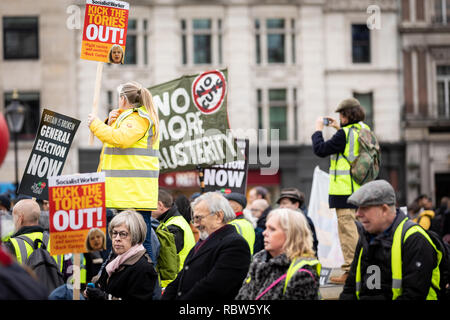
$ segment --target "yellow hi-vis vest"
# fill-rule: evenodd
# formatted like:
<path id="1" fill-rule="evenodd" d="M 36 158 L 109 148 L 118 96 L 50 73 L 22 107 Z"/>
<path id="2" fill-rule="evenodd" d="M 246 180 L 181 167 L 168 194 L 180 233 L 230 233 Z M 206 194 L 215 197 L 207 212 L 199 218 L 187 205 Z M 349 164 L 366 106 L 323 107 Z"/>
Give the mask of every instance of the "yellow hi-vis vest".
<path id="1" fill-rule="evenodd" d="M 310 260 L 308 259 L 294 259 L 291 263 L 289 268 L 287 272 L 286 279 L 283 291 L 283 294 L 285 294 L 287 287 L 288 283 L 294 274 L 304 266 L 307 265 L 311 266 L 316 268 L 316 272 L 320 278 L 321 266 L 319 260 L 315 259 Z M 320 291 L 319 294 L 319 298 L 321 298 L 320 295 Z"/>
<path id="2" fill-rule="evenodd" d="M 14 248 L 17 262 L 20 264 L 24 263 L 34 250 L 32 246 L 28 242 L 13 237 L 9 239 Z M 46 231 L 45 233 L 39 232 L 33 232 L 31 233 L 24 234 L 20 236 L 25 236 L 33 242 L 38 239 L 42 241 L 46 246 L 48 251 L 50 247 L 49 240 L 49 235 Z M 62 272 L 63 270 L 63 255 L 54 255 L 53 258 L 58 266 L 59 271 Z"/>
<path id="3" fill-rule="evenodd" d="M 184 262 L 189 252 L 195 245 L 195 239 L 192 230 L 186 220 L 181 216 L 173 216 L 165 222 L 165 226 L 173 225 L 177 226 L 183 230 L 184 240 L 184 245 L 182 249 L 178 254 L 180 259 L 179 262 L 179 271 L 181 271 L 184 265 Z"/>
<path id="4" fill-rule="evenodd" d="M 359 144 L 358 140 L 359 134 L 359 130 L 362 128 L 371 129 L 364 122 L 360 122 L 358 123 L 349 125 L 342 128 L 344 130 L 346 137 L 346 146 L 343 154 L 339 153 L 335 154 L 330 157 L 330 161 L 329 176 L 330 176 L 329 191 L 329 195 L 350 195 L 361 187 L 352 178 L 350 174 L 350 163 L 354 161 L 359 154 Z"/>
<path id="5" fill-rule="evenodd" d="M 306 264 L 312 267 L 315 267 L 318 277 L 320 278 L 321 269 L 321 265 L 319 261 L 320 260 L 314 259 L 301 257 L 293 260 L 290 265 L 286 274 L 283 290 L 283 295 L 285 294 L 288 284 L 290 280 L 296 272 L 303 268 Z M 244 281 L 248 284 L 251 280 L 251 277 L 249 277 Z M 320 301 L 322 298 L 320 292 L 318 293 Z M 278 278 L 282 280 L 282 277 Z"/>
<path id="6" fill-rule="evenodd" d="M 185 260 L 187 256 L 190 251 L 195 245 L 195 239 L 192 230 L 189 225 L 186 221 L 182 216 L 173 216 L 167 220 L 167 221 L 163 223 L 167 226 L 174 225 L 182 229 L 184 238 L 183 239 L 184 247 L 178 252 L 179 260 L 179 271 L 181 271 L 184 265 Z M 166 288 L 174 279 L 170 280 L 161 280 L 161 287 Z"/>
<path id="7" fill-rule="evenodd" d="M 239 234 L 246 240 L 248 244 L 250 249 L 251 255 L 253 255 L 255 239 L 255 233 L 254 229 L 252 225 L 248 220 L 244 219 L 235 219 L 228 223 L 232 225 L 236 228 L 236 229 Z"/>
<path id="8" fill-rule="evenodd" d="M 442 257 L 442 252 L 438 250 L 432 240 L 424 229 L 418 225 L 414 224 L 413 226 L 409 227 L 403 237 L 403 242 L 402 240 L 402 236 L 405 223 L 408 221 L 407 216 L 398 226 L 394 233 L 391 251 L 392 286 L 392 291 L 393 295 L 391 299 L 396 300 L 402 293 L 402 243 L 404 243 L 409 236 L 417 232 L 421 233 L 432 246 L 437 254 L 437 265 L 433 270 L 430 288 L 426 300 L 437 300 L 437 293 L 434 288 L 440 289 L 440 272 L 439 267 Z M 363 249 L 361 248 L 358 259 L 355 281 L 356 281 L 356 297 L 359 298 L 361 287 L 361 261 Z"/>
<path id="9" fill-rule="evenodd" d="M 126 117 L 136 112 L 142 117 L 147 119 L 150 124 L 149 128 L 143 137 L 128 148 L 122 148 L 106 143 L 104 145 L 101 171 L 105 173 L 106 203 L 106 207 L 111 208 L 125 209 L 132 208 L 139 210 L 153 210 L 157 209 L 158 191 L 159 163 L 159 139 L 156 139 L 152 145 L 152 136 L 155 135 L 153 122 L 145 107 L 141 107 L 127 110 L 121 113 L 113 125 L 118 128 Z"/>

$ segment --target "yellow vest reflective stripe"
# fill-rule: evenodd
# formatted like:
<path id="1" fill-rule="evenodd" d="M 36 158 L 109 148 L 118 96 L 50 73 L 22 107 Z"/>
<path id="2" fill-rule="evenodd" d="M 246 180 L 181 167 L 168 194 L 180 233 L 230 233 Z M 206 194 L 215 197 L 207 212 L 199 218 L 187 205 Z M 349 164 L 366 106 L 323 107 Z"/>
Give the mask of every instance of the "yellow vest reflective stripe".
<path id="1" fill-rule="evenodd" d="M 356 296 L 359 301 L 359 297 L 361 288 L 361 259 L 363 250 L 362 246 L 361 249 L 359 253 L 355 279 L 356 285 L 355 284 L 356 292 Z"/>
<path id="2" fill-rule="evenodd" d="M 179 272 L 183 268 L 185 260 L 189 252 L 195 245 L 195 239 L 192 230 L 186 220 L 181 216 L 173 216 L 165 222 L 165 226 L 174 225 L 182 229 L 184 237 L 183 239 L 184 243 L 182 250 L 178 254 L 180 259 L 179 268 Z"/>
<path id="3" fill-rule="evenodd" d="M 437 300 L 437 294 L 433 287 L 439 289 L 440 289 L 440 274 L 439 267 L 442 257 L 442 252 L 438 250 L 432 240 L 423 228 L 417 225 L 410 227 L 405 234 L 402 242 L 402 237 L 404 226 L 408 218 L 405 218 L 399 225 L 395 231 L 392 244 L 391 253 L 392 291 L 393 295 L 392 299 L 395 300 L 402 294 L 402 243 L 404 243 L 409 236 L 417 232 L 421 233 L 434 249 L 437 254 L 437 264 L 432 273 L 431 285 L 426 298 L 428 300 Z M 358 260 L 356 274 L 356 294 L 358 300 L 361 288 L 361 259 L 363 250 L 361 247 Z"/>
<path id="4" fill-rule="evenodd" d="M 306 265 L 308 265 L 316 268 L 316 272 L 320 278 L 321 266 L 319 260 L 315 259 L 310 260 L 306 259 L 294 259 L 291 263 L 289 268 L 287 272 L 284 286 L 283 293 L 284 295 L 287 288 L 288 283 L 295 273 Z"/>
<path id="5" fill-rule="evenodd" d="M 235 219 L 228 223 L 236 227 L 236 229 L 239 234 L 246 240 L 248 244 L 250 249 L 251 255 L 253 255 L 254 246 L 255 240 L 255 232 L 253 226 L 250 222 L 245 219 Z"/>
<path id="6" fill-rule="evenodd" d="M 14 237 L 9 240 L 13 246 L 15 251 L 16 259 L 19 264 L 22 264 L 30 256 L 34 249 L 31 245 L 21 239 L 18 239 Z M 42 232 L 33 232 L 31 233 L 24 234 L 21 236 L 27 236 L 33 243 L 37 238 L 45 243 Z M 52 255 L 53 258 L 58 266 L 60 273 L 63 269 L 63 259 L 62 255 Z M 50 242 L 49 239 L 46 245 L 48 252 L 50 247 Z"/>
<path id="7" fill-rule="evenodd" d="M 344 130 L 347 142 L 343 154 L 339 153 L 335 154 L 330 157 L 330 164 L 329 173 L 330 177 L 329 192 L 330 195 L 349 195 L 361 187 L 350 177 L 350 162 L 354 161 L 359 154 L 359 144 L 358 139 L 359 135 L 358 131 L 362 128 L 370 129 L 364 122 L 360 122 L 341 128 Z"/>
<path id="8" fill-rule="evenodd" d="M 87 271 L 86 270 L 86 259 L 84 255 L 85 254 L 81 254 L 80 265 L 80 283 L 82 284 L 86 284 Z"/>
<path id="9" fill-rule="evenodd" d="M 118 128 L 124 120 L 134 112 L 136 112 L 142 117 L 147 119 L 150 124 L 149 128 L 143 137 L 128 148 L 120 148 L 107 143 L 104 144 L 103 153 L 102 166 L 101 171 L 105 173 L 106 203 L 106 207 L 122 209 L 130 208 L 150 210 L 156 209 L 157 205 L 158 183 L 159 171 L 159 138 L 152 143 L 152 138 L 155 133 L 154 130 L 153 122 L 145 107 L 141 107 L 124 111 L 120 115 L 114 124 L 114 128 Z"/>
<path id="10" fill-rule="evenodd" d="M 305 258 L 298 260 L 299 259 L 294 259 L 291 263 L 286 274 L 286 276 L 283 290 L 283 294 L 285 294 L 287 287 L 288 284 L 290 280 L 296 272 L 300 270 L 303 266 L 308 265 L 315 268 L 320 280 L 321 266 L 319 260 L 315 259 L 304 259 Z M 246 280 L 245 278 L 245 283 L 247 284 L 251 282 L 251 276 L 249 276 Z M 319 290 L 319 299 L 322 299 L 321 295 Z"/>

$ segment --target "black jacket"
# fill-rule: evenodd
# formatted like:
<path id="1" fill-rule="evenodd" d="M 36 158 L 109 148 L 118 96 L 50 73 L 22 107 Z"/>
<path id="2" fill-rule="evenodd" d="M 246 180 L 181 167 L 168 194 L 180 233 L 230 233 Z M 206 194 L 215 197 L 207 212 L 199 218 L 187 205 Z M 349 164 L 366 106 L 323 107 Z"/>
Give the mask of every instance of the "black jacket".
<path id="1" fill-rule="evenodd" d="M 183 270 L 178 275 L 176 279 L 168 285 L 162 297 L 162 300 L 214 300 L 218 301 L 231 300 L 236 296 L 247 273 L 250 263 L 251 256 L 249 247 L 245 239 L 238 234 L 234 226 L 227 224 L 209 236 L 206 240 L 198 242 L 195 247 L 191 249 L 185 261 Z"/>
<path id="2" fill-rule="evenodd" d="M 170 225 L 166 228 L 174 235 L 176 248 L 178 253 L 183 249 L 184 245 L 184 233 L 182 229 L 175 225 Z M 179 213 L 178 209 L 175 204 L 159 217 L 156 219 L 160 222 L 164 223 L 170 218 L 174 216 L 181 216 L 180 211 Z"/>
<path id="3" fill-rule="evenodd" d="M 360 299 L 373 300 L 392 300 L 392 281 L 391 258 L 391 250 L 394 232 L 400 223 L 406 216 L 397 209 L 397 215 L 391 226 L 381 234 L 375 236 L 368 234 L 358 222 L 358 229 L 360 236 L 356 249 L 354 259 L 347 279 L 340 297 L 341 300 L 356 300 L 355 287 L 356 268 L 359 254 L 362 246 L 363 250 L 361 265 L 361 284 Z M 435 251 L 426 239 L 419 233 L 414 233 L 402 244 L 402 295 L 397 298 L 397 300 L 424 300 L 428 293 L 430 287 L 432 271 L 435 267 L 437 262 Z M 380 289 L 374 288 L 375 278 L 375 271 L 367 272 L 368 266 L 376 266 L 380 268 Z"/>
<path id="4" fill-rule="evenodd" d="M 135 257 L 137 261 L 130 261 L 121 266 L 118 271 L 114 272 L 109 276 L 105 268 L 102 269 L 102 272 L 97 282 L 97 286 L 108 294 L 115 298 L 119 298 L 123 300 L 152 300 L 152 297 L 155 285 L 157 281 L 157 274 L 150 259 L 147 254 L 145 254 L 139 257 Z M 111 255 L 110 261 L 115 258 L 115 255 Z"/>
<path id="5" fill-rule="evenodd" d="M 346 137 L 345 133 L 343 129 L 339 129 L 329 140 L 325 141 L 322 134 L 322 131 L 316 131 L 312 136 L 312 143 L 314 154 L 322 158 L 333 155 L 333 154 L 342 153 L 345 151 L 346 143 Z M 332 208 L 357 208 L 352 205 L 347 203 L 347 200 L 350 195 L 329 195 L 329 207 Z"/>

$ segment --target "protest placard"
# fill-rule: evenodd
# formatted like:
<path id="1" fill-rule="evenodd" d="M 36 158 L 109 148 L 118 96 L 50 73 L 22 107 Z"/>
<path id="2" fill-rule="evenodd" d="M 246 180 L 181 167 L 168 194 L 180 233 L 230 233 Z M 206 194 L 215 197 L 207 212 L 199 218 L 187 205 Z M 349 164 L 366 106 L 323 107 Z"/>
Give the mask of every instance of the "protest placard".
<path id="1" fill-rule="evenodd" d="M 237 151 L 237 146 L 229 127 L 227 112 L 227 69 L 207 71 L 201 74 L 189 75 L 149 88 L 153 98 L 153 102 L 158 111 L 159 117 L 160 141 L 159 156 L 161 173 L 176 171 L 196 170 L 198 166 L 205 167 L 215 164 L 222 164 L 244 158 Z"/>
<path id="2" fill-rule="evenodd" d="M 48 200 L 48 177 L 60 175 L 63 169 L 71 145 L 80 122 L 79 120 L 45 109 L 44 108 L 32 150 L 25 169 L 18 191 L 18 193 L 45 200 Z"/>
<path id="3" fill-rule="evenodd" d="M 52 255 L 87 252 L 86 242 L 89 231 L 93 228 L 97 228 L 101 230 L 105 236 L 106 242 L 106 220 L 105 197 L 105 177 L 103 172 L 91 173 L 59 176 L 49 178 L 49 215 L 50 237 L 50 251 Z"/>
<path id="4" fill-rule="evenodd" d="M 128 22 L 129 6 L 127 2 L 112 0 L 86 0 L 86 4 L 81 53 L 82 59 L 119 64 L 123 64 L 126 45 L 126 39 Z"/>
<path id="5" fill-rule="evenodd" d="M 248 175 L 249 139 L 237 140 L 237 145 L 241 154 L 245 157 L 243 160 L 238 160 L 220 165 L 214 165 L 204 169 L 204 192 L 216 191 L 220 191 L 224 193 L 237 192 L 237 193 L 246 194 L 247 181 Z"/>

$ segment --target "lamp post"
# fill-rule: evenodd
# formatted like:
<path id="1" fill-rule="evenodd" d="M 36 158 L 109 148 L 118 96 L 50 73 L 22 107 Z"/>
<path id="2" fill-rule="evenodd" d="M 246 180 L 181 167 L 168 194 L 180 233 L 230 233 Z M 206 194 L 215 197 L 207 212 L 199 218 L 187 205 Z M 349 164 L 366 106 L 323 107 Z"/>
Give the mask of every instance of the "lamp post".
<path id="1" fill-rule="evenodd" d="M 14 141 L 15 165 L 15 181 L 16 193 L 17 195 L 18 185 L 19 184 L 18 177 L 18 151 L 17 140 L 18 134 L 21 130 L 24 122 L 26 108 L 20 103 L 19 99 L 19 95 L 16 89 L 13 92 L 12 99 L 11 103 L 6 107 L 5 114 L 9 129 L 13 133 Z"/>

